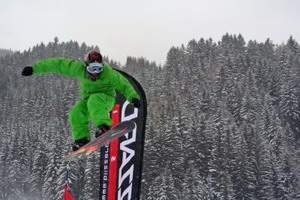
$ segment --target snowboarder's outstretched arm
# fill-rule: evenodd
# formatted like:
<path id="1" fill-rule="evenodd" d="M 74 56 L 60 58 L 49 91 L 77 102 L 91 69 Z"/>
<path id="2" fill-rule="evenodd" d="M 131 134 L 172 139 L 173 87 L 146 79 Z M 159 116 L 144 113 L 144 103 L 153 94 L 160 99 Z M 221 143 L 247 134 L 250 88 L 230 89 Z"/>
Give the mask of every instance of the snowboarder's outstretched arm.
<path id="1" fill-rule="evenodd" d="M 136 100 L 140 100 L 140 97 L 128 80 L 121 74 L 117 71 L 116 70 L 112 70 L 113 76 L 112 75 L 113 82 L 117 91 L 123 94 L 130 103 L 135 103 Z"/>
<path id="2" fill-rule="evenodd" d="M 84 73 L 84 63 L 80 62 L 80 61 L 62 58 L 51 58 L 47 59 L 41 60 L 32 65 L 32 73 L 35 74 L 55 73 L 61 74 L 70 77 L 79 77 L 83 75 Z"/>

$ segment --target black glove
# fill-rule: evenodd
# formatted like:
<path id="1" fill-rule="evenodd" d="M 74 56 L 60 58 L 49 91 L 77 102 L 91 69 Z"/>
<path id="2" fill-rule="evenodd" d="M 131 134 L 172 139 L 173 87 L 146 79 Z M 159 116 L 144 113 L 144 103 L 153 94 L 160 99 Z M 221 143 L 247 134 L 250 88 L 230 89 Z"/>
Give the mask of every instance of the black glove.
<path id="1" fill-rule="evenodd" d="M 33 74 L 33 68 L 31 66 L 27 66 L 23 69 L 22 74 L 24 76 L 29 76 Z"/>
<path id="2" fill-rule="evenodd" d="M 133 103 L 134 107 L 139 108 L 141 104 L 139 99 L 135 98 L 132 99 L 132 105 Z"/>

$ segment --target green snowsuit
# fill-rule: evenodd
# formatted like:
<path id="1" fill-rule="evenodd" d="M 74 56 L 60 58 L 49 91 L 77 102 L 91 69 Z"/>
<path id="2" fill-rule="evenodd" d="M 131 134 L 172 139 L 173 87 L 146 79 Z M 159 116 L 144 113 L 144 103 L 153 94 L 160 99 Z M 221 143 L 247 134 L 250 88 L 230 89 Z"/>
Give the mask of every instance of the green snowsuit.
<path id="1" fill-rule="evenodd" d="M 69 120 L 72 130 L 72 135 L 74 140 L 82 139 L 83 138 L 90 139 L 90 135 L 88 125 L 90 118 L 96 127 L 98 127 L 103 124 L 110 126 L 112 124 L 109 114 L 113 107 L 115 102 L 116 91 L 121 92 L 131 103 L 133 98 L 140 98 L 139 96 L 127 79 L 123 77 L 120 73 L 111 68 L 108 64 L 104 64 L 104 68 L 97 80 L 93 82 L 87 75 L 85 69 L 86 65 L 80 61 L 61 58 L 52 58 L 48 59 L 42 60 L 33 65 L 33 74 L 54 73 L 58 73 L 70 77 L 74 77 L 80 79 L 80 95 L 81 99 L 74 106 L 69 113 Z"/>

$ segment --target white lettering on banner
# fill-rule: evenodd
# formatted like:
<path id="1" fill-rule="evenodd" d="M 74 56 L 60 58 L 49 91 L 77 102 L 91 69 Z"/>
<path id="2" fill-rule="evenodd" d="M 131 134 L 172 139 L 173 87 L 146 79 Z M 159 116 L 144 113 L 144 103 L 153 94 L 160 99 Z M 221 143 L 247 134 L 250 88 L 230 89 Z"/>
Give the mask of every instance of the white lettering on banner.
<path id="1" fill-rule="evenodd" d="M 130 200 L 132 195 L 132 183 L 130 183 L 129 187 L 126 188 L 122 194 L 121 193 L 120 189 L 118 192 L 118 199 L 124 199 L 124 198 L 127 194 L 127 199 Z"/>
<path id="2" fill-rule="evenodd" d="M 132 135 L 130 139 L 128 133 L 125 135 L 127 139 L 120 143 L 120 151 L 122 151 L 122 163 L 119 169 L 118 184 L 118 200 L 123 200 L 127 195 L 127 199 L 130 200 L 132 195 L 132 183 L 134 171 L 134 163 L 131 165 L 127 171 L 123 172 L 123 169 L 129 164 L 131 160 L 135 155 L 135 151 L 134 149 L 130 149 L 128 146 L 136 141 L 136 138 L 137 126 L 135 122 L 135 126 L 132 132 Z M 138 117 L 138 109 L 134 107 L 134 112 L 126 116 L 126 109 L 129 104 L 128 100 L 122 105 L 122 110 L 121 121 L 128 121 L 134 119 Z M 126 188 L 123 192 L 121 191 L 122 187 L 121 187 L 124 183 L 127 177 L 128 179 L 128 186 L 126 183 Z"/>
<path id="3" fill-rule="evenodd" d="M 122 163 L 120 169 L 123 169 L 129 162 L 134 156 L 135 154 L 134 150 L 130 149 L 126 147 L 122 149 L 122 148 L 121 146 L 121 150 L 126 151 L 124 152 L 123 153 Z M 119 186 L 122 185 L 123 181 L 129 176 L 129 183 L 132 182 L 133 176 L 133 167 L 135 166 L 131 166 L 131 168 L 121 176 L 119 176 Z M 126 153 L 129 153 L 129 156 L 127 157 Z M 132 172 L 132 174 L 130 173 L 128 172 Z M 132 141 L 134 142 L 133 139 Z"/>
<path id="4" fill-rule="evenodd" d="M 134 108 L 134 112 L 131 114 L 127 116 L 125 115 L 126 113 L 126 109 L 129 104 L 129 102 L 127 101 L 123 104 L 122 111 L 121 119 L 122 123 L 124 121 L 129 121 L 135 118 L 137 118 L 138 114 L 138 109 L 136 108 Z"/>
<path id="5" fill-rule="evenodd" d="M 120 148 L 123 152 L 123 154 L 121 168 L 124 168 L 128 163 L 134 156 L 135 155 L 135 151 L 134 150 L 127 147 L 127 145 L 128 145 L 135 142 L 136 140 L 136 134 L 137 128 L 136 125 L 132 132 L 132 136 L 131 138 L 124 141 L 120 144 Z M 126 155 L 129 154 L 129 156 Z"/>

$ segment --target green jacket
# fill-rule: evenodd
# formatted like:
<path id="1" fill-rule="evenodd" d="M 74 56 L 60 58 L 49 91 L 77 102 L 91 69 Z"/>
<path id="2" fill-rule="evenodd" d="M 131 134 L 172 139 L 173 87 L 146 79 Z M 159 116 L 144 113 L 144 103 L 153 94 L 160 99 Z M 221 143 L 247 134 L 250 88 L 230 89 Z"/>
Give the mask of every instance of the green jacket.
<path id="1" fill-rule="evenodd" d="M 104 64 L 104 69 L 96 81 L 90 80 L 87 75 L 85 69 L 86 65 L 80 61 L 62 58 L 51 58 L 39 61 L 32 66 L 34 74 L 57 73 L 64 75 L 68 77 L 74 77 L 80 79 L 80 94 L 81 98 L 85 99 L 89 97 L 89 95 L 96 93 L 104 93 L 111 96 L 116 96 L 116 91 L 122 93 L 126 97 L 128 101 L 132 102 L 132 98 L 140 98 L 136 91 L 126 78 L 125 79 L 122 75 L 107 64 Z"/>

